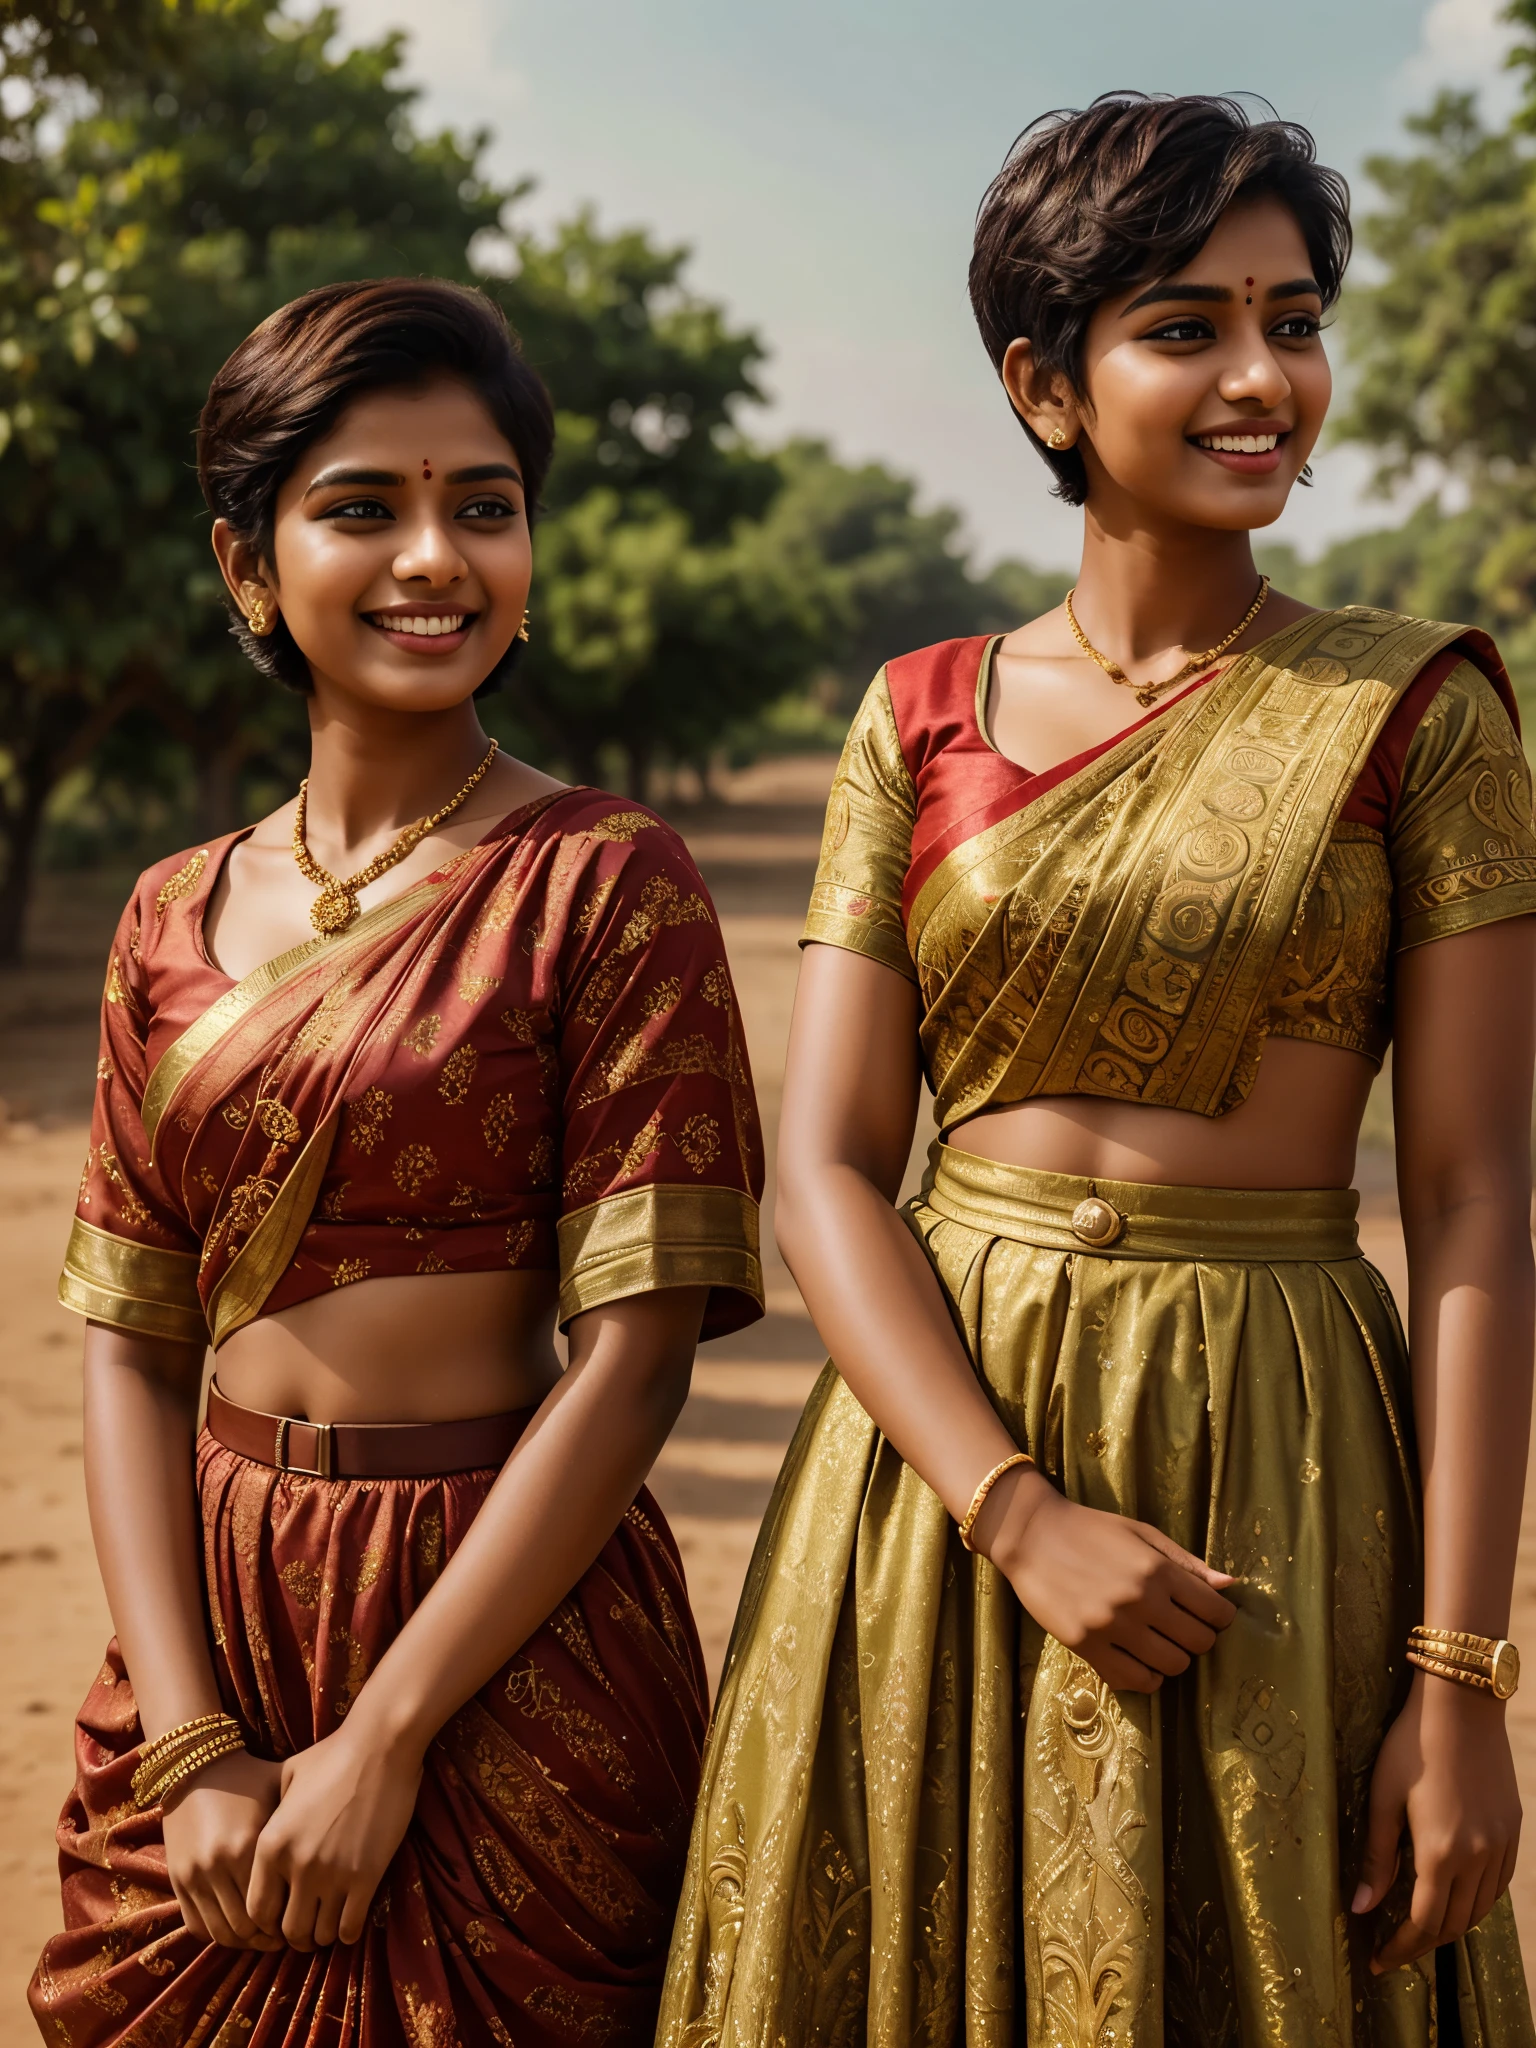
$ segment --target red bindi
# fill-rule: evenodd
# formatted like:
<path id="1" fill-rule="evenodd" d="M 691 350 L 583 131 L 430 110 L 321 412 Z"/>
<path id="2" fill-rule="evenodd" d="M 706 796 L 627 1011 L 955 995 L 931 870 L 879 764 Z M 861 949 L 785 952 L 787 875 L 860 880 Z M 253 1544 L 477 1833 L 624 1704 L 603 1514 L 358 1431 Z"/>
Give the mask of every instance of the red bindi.
<path id="1" fill-rule="evenodd" d="M 428 458 L 423 458 L 422 471 L 423 478 L 430 481 L 432 474 Z"/>

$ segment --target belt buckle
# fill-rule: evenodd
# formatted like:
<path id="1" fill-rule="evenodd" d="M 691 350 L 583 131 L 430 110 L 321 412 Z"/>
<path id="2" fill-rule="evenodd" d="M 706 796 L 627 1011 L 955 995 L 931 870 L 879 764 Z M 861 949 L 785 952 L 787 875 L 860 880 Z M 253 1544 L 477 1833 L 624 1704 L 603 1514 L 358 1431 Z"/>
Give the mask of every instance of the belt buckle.
<path id="1" fill-rule="evenodd" d="M 292 1463 L 288 1456 L 288 1440 L 292 1418 L 279 1418 L 276 1435 L 274 1462 L 280 1470 L 306 1476 L 313 1476 L 329 1479 L 335 1475 L 335 1433 L 333 1424 L 305 1424 L 315 1430 L 319 1462 L 316 1466 L 308 1467 Z"/>

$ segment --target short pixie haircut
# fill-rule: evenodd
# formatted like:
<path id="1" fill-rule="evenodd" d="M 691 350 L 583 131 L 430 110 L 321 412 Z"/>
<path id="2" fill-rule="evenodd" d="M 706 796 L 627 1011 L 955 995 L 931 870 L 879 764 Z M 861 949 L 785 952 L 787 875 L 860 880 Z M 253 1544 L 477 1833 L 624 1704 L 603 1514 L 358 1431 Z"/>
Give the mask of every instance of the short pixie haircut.
<path id="1" fill-rule="evenodd" d="M 1086 110 L 1058 110 L 1037 118 L 1017 139 L 979 206 L 969 281 L 972 305 L 986 347 L 998 369 L 1012 340 L 1027 337 L 1042 368 L 1061 372 L 1080 392 L 1086 331 L 1097 306 L 1144 281 L 1173 276 L 1199 252 L 1227 208 L 1235 203 L 1272 195 L 1291 209 L 1305 242 L 1326 310 L 1338 297 L 1352 245 L 1348 186 L 1342 175 L 1317 163 L 1314 139 L 1304 127 L 1275 118 L 1254 120 L 1240 102 L 1225 97 L 1157 95 L 1120 91 L 1099 96 Z M 1054 473 L 1053 494 L 1076 506 L 1087 501 L 1087 471 L 1078 450 L 1052 451 L 1026 424 L 1025 432 Z"/>
<path id="2" fill-rule="evenodd" d="M 437 377 L 456 378 L 479 397 L 520 460 L 528 517 L 533 519 L 554 451 L 554 420 L 548 392 L 526 360 L 500 309 L 483 293 L 442 280 L 396 278 L 319 286 L 271 314 L 232 354 L 214 379 L 198 423 L 198 467 L 205 503 L 270 564 L 278 493 L 305 449 L 325 437 L 352 403 L 381 389 L 415 389 Z M 308 663 L 283 619 L 266 638 L 253 635 L 234 606 L 233 633 L 257 669 L 300 692 L 313 690 Z M 514 666 L 523 644 L 516 640 L 482 687 L 495 684 Z"/>

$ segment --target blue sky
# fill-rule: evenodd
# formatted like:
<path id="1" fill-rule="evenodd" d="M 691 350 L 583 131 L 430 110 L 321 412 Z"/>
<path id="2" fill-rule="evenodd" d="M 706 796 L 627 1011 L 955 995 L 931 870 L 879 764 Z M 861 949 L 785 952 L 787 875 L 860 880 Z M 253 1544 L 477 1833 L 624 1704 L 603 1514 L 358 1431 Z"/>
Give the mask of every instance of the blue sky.
<path id="1" fill-rule="evenodd" d="M 926 500 L 955 503 L 983 560 L 1007 553 L 1072 566 L 1078 519 L 1046 497 L 1041 468 L 1014 427 L 971 323 L 964 279 L 975 204 L 1014 136 L 1036 113 L 1115 87 L 1258 92 L 1315 131 L 1322 157 L 1359 183 L 1363 158 L 1399 143 L 1402 120 L 1443 83 L 1477 87 L 1496 114 L 1512 103 L 1495 0 L 951 0 L 340 0 L 349 39 L 399 26 L 410 32 L 409 72 L 425 89 L 424 118 L 494 131 L 496 170 L 539 180 L 524 217 L 549 222 L 591 202 L 607 227 L 639 222 L 695 251 L 689 279 L 767 340 L 772 408 L 748 421 L 763 438 L 815 431 L 849 458 L 876 457 L 918 478 Z M 1341 449 L 1321 457 L 1317 490 L 1299 494 L 1276 533 L 1310 552 L 1335 535 L 1391 516 L 1363 495 L 1364 460 Z"/>

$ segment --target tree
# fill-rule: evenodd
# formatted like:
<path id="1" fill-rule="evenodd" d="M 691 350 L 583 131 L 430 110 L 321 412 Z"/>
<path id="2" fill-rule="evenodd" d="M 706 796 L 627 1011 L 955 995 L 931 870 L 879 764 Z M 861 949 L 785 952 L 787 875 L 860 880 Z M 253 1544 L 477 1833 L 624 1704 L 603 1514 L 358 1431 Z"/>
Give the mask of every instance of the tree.
<path id="1" fill-rule="evenodd" d="M 239 822 L 238 777 L 246 760 L 297 739 L 303 720 L 231 648 L 191 460 L 193 425 L 210 376 L 236 342 L 272 308 L 322 279 L 428 270 L 468 276 L 468 243 L 516 196 L 483 183 L 474 167 L 481 146 L 412 130 L 409 90 L 393 84 L 401 38 L 333 58 L 334 14 L 292 23 L 261 0 L 108 11 L 114 34 L 91 41 L 74 14 L 14 21 L 5 43 L 6 70 L 32 93 L 29 106 L 14 93 L 0 158 L 0 394 L 9 445 L 0 456 L 0 714 L 12 766 L 0 810 L 7 873 L 0 891 L 0 959 L 16 957 L 40 821 L 50 792 L 132 706 L 147 704 L 184 743 L 197 785 L 195 829 L 214 833 Z M 67 86 L 89 95 L 59 144 L 50 142 Z M 45 68 L 63 54 L 72 75 Z"/>
<path id="2" fill-rule="evenodd" d="M 766 539 L 784 561 L 789 580 L 808 589 L 819 582 L 825 586 L 824 662 L 836 708 L 850 713 L 879 666 L 893 655 L 951 637 L 1007 630 L 1058 604 L 1071 578 L 1037 572 L 1018 562 L 1004 561 L 983 577 L 975 575 L 963 547 L 961 516 L 948 505 L 920 512 L 914 482 L 875 462 L 847 468 L 819 441 L 799 440 L 779 452 L 785 486 L 765 520 Z"/>

